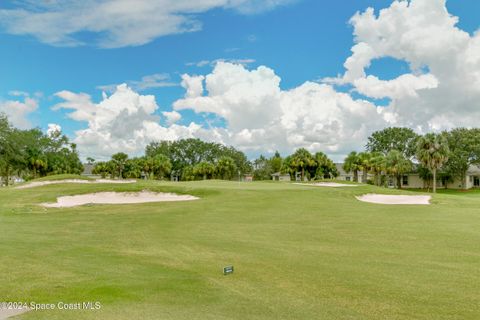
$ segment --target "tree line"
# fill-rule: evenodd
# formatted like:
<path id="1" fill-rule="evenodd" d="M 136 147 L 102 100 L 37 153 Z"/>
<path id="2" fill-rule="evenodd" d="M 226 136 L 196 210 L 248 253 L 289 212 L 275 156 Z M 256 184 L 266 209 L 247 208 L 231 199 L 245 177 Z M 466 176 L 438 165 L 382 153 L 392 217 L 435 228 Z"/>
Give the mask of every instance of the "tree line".
<path id="1" fill-rule="evenodd" d="M 289 174 L 293 180 L 299 175 L 301 180 L 334 178 L 339 175 L 335 163 L 322 152 L 312 153 L 303 148 L 297 149 L 294 153 L 283 158 L 278 152 L 269 158 L 262 155 L 253 161 L 249 161 L 244 153 L 234 148 L 217 143 L 203 141 L 199 139 L 183 139 L 176 141 L 162 141 L 149 143 L 146 147 L 144 156 L 131 158 L 125 153 L 114 154 L 109 161 L 96 162 L 91 158 L 87 158 L 88 162 L 94 165 L 93 172 L 104 177 L 129 178 L 168 179 L 173 176 L 183 181 L 209 179 L 236 179 L 246 174 L 252 174 L 255 180 L 270 180 L 273 173 Z M 354 173 L 354 181 L 358 181 L 359 172 L 363 173 L 364 182 L 370 172 L 374 177 L 371 183 L 378 185 L 385 185 L 387 176 L 393 177 L 400 189 L 402 176 L 413 171 L 436 190 L 436 180 L 441 180 L 446 184 L 460 178 L 466 188 L 466 174 L 471 164 L 480 164 L 480 129 L 459 128 L 439 133 L 429 133 L 422 136 L 407 128 L 391 127 L 373 133 L 369 138 L 364 152 L 352 152 L 344 159 L 343 170 Z M 12 126 L 5 115 L 0 114 L 0 175 L 3 184 L 9 184 L 12 175 L 26 180 L 53 174 L 63 174 L 68 173 L 79 174 L 84 170 L 75 145 L 58 130 L 44 135 L 40 129 L 21 130 Z"/>
<path id="2" fill-rule="evenodd" d="M 358 174 L 361 170 L 365 181 L 369 172 L 375 175 L 372 183 L 383 186 L 388 175 L 395 179 L 397 187 L 401 189 L 401 182 L 402 176 L 408 173 L 415 172 L 427 183 L 427 187 L 436 191 L 436 182 L 440 180 L 446 185 L 456 179 L 461 179 L 463 188 L 466 188 L 466 175 L 470 165 L 480 164 L 480 129 L 457 128 L 450 131 L 444 131 L 440 133 L 428 133 L 424 135 L 418 135 L 411 129 L 407 128 L 391 127 L 373 133 L 368 139 L 365 152 L 352 152 L 344 159 L 343 170 L 354 173 L 354 181 L 358 181 Z"/>
<path id="3" fill-rule="evenodd" d="M 254 179 L 257 180 L 268 180 L 272 179 L 272 174 L 277 173 L 284 174 L 288 174 L 292 180 L 296 179 L 297 174 L 299 174 L 301 180 L 318 180 L 328 178 L 334 178 L 338 176 L 338 172 L 334 162 L 330 159 L 323 152 L 311 153 L 305 148 L 298 149 L 292 154 L 282 158 L 277 151 L 274 156 L 268 158 L 262 155 L 252 162 Z"/>
<path id="4" fill-rule="evenodd" d="M 314 154 L 303 148 L 299 149 L 294 153 L 284 158 L 277 152 L 270 158 L 261 156 L 253 161 L 249 161 L 244 153 L 234 148 L 211 142 L 205 142 L 199 139 L 182 139 L 175 141 L 167 141 L 153 142 L 147 145 L 144 156 L 130 158 L 126 153 L 115 153 L 109 161 L 95 162 L 90 157 L 90 163 L 94 163 L 93 173 L 103 177 L 122 178 L 169 179 L 174 176 L 183 181 L 214 179 L 235 180 L 241 178 L 246 174 L 253 175 L 254 180 L 271 180 L 273 173 L 279 172 L 291 175 L 293 180 L 297 172 L 300 173 L 301 179 L 316 179 L 335 178 L 338 174 L 335 164 L 322 151 Z"/>
<path id="5" fill-rule="evenodd" d="M 26 180 L 48 175 L 53 174 L 67 174 L 65 173 L 80 174 L 83 170 L 83 166 L 79 158 L 75 143 L 70 143 L 68 138 L 59 131 L 54 131 L 49 134 L 45 134 L 38 128 L 27 130 L 21 130 L 12 126 L 5 115 L 0 114 L 0 170 L 1 184 L 9 185 L 12 176 L 20 177 Z"/>
<path id="6" fill-rule="evenodd" d="M 173 141 L 150 142 L 146 147 L 144 156 L 130 158 L 124 153 L 113 154 L 110 161 L 94 163 L 93 173 L 105 177 L 159 179 L 169 179 L 173 177 L 186 181 L 216 178 L 230 180 L 251 172 L 251 165 L 244 153 L 232 147 L 228 147 L 218 143 L 206 142 L 199 139 L 190 138 Z"/>

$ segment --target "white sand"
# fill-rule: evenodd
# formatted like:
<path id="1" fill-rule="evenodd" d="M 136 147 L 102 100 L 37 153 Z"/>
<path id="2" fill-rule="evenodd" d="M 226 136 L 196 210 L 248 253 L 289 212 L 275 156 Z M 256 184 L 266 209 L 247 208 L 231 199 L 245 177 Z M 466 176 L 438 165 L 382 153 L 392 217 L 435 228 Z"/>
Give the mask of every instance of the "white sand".
<path id="1" fill-rule="evenodd" d="M 408 204 L 425 205 L 429 205 L 430 203 L 431 196 L 411 195 L 393 195 L 372 194 L 368 194 L 364 195 L 355 197 L 360 201 L 380 204 L 398 204 L 403 205 Z"/>
<path id="2" fill-rule="evenodd" d="M 82 184 L 93 184 L 104 183 L 117 184 L 134 183 L 137 181 L 135 180 L 122 180 L 100 179 L 93 180 L 71 179 L 65 179 L 63 180 L 38 181 L 37 181 L 29 183 L 19 186 L 15 187 L 15 189 L 22 189 L 31 188 L 48 185 L 55 184 L 71 183 Z"/>
<path id="3" fill-rule="evenodd" d="M 146 191 L 140 192 L 102 192 L 70 196 L 57 197 L 57 203 L 41 203 L 45 207 L 54 207 L 58 208 L 63 207 L 72 207 L 87 204 L 132 204 L 137 203 L 158 202 L 185 201 L 196 200 L 200 198 L 189 195 L 180 195 L 172 193 L 157 193 Z"/>
<path id="4" fill-rule="evenodd" d="M 321 182 L 317 183 L 308 184 L 304 183 L 295 183 L 293 184 L 302 185 L 311 186 L 328 187 L 335 187 L 333 188 L 342 187 L 356 187 L 359 185 L 349 184 L 344 184 L 332 182 Z"/>
<path id="5" fill-rule="evenodd" d="M 0 308 L 0 320 L 8 319 L 8 318 L 27 312 L 31 310 L 29 308 L 13 309 L 4 309 Z"/>

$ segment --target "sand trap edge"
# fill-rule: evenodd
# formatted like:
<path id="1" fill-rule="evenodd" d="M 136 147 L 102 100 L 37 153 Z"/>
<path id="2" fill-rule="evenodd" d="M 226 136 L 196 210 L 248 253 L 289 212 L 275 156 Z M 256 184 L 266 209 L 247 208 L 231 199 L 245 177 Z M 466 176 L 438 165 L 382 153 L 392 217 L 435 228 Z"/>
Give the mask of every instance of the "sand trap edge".
<path id="1" fill-rule="evenodd" d="M 32 310 L 30 308 L 12 309 L 6 309 L 0 308 L 0 320 L 7 319 L 30 311 Z"/>
<path id="2" fill-rule="evenodd" d="M 355 196 L 356 199 L 363 202 L 378 204 L 393 205 L 430 205 L 431 196 L 425 195 L 396 195 L 374 194 L 365 194 L 360 196 Z"/>
<path id="3" fill-rule="evenodd" d="M 191 195 L 186 195 L 171 193 L 154 192 L 146 191 L 142 191 L 140 192 L 101 192 L 57 197 L 57 201 L 52 203 L 41 203 L 40 205 L 47 208 L 66 208 L 80 206 L 88 204 L 111 204 L 115 205 L 128 204 L 140 204 L 145 203 L 166 202 L 189 201 L 201 199 Z"/>
<path id="4" fill-rule="evenodd" d="M 132 179 L 126 180 L 101 179 L 92 180 L 72 179 L 65 179 L 63 180 L 57 180 L 37 181 L 31 182 L 26 184 L 14 187 L 14 189 L 25 189 L 32 188 L 49 185 L 58 184 L 64 184 L 68 183 L 75 184 L 125 184 L 134 183 L 138 181 Z"/>
<path id="5" fill-rule="evenodd" d="M 357 187 L 360 185 L 348 184 L 344 184 L 332 182 L 321 182 L 319 183 L 310 183 L 312 184 L 304 183 L 294 183 L 292 184 L 299 185 L 309 186 L 320 187 L 328 187 L 332 188 L 347 187 Z"/>

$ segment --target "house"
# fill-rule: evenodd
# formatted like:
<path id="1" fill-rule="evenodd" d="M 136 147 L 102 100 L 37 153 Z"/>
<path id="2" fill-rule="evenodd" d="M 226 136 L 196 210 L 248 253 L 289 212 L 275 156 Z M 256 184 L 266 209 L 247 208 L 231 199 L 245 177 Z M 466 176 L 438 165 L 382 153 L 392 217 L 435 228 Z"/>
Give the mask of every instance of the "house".
<path id="1" fill-rule="evenodd" d="M 289 174 L 284 174 L 279 172 L 275 172 L 277 173 L 272 174 L 272 180 L 275 181 L 291 181 L 291 178 Z"/>
<path id="2" fill-rule="evenodd" d="M 93 172 L 94 164 L 84 163 L 83 166 L 83 171 L 81 175 L 84 176 L 90 177 L 94 176 Z"/>
<path id="3" fill-rule="evenodd" d="M 343 168 L 343 163 L 335 163 L 336 168 L 339 175 L 335 178 L 338 180 L 349 181 L 354 181 L 354 173 L 352 172 L 346 172 Z M 374 176 L 373 174 L 369 173 L 367 173 L 367 177 L 366 181 L 362 181 L 364 180 L 364 176 L 362 171 L 360 169 L 358 172 L 358 182 L 361 183 L 367 183 L 367 180 L 373 180 Z"/>
<path id="4" fill-rule="evenodd" d="M 467 171 L 466 175 L 463 179 L 459 178 L 455 178 L 452 182 L 447 182 L 445 183 L 441 180 L 437 178 L 437 188 L 463 189 L 463 182 L 465 182 L 465 189 L 480 188 L 480 165 L 471 165 Z M 403 176 L 402 179 L 402 188 L 426 188 L 429 183 L 421 179 L 418 173 L 410 173 Z"/>
<path id="5" fill-rule="evenodd" d="M 401 177 L 401 187 L 405 189 L 421 189 L 431 187 L 431 182 L 425 181 L 420 176 L 416 170 Z M 466 189 L 480 188 L 480 165 L 471 165 L 468 170 L 464 179 Z M 456 178 L 451 182 L 445 182 L 440 179 L 438 174 L 437 179 L 437 188 L 462 189 L 463 186 L 462 179 Z M 353 181 L 353 172 L 346 172 L 343 168 L 343 163 L 335 163 L 336 167 L 339 174 L 336 180 Z M 397 183 L 396 179 L 387 174 L 386 183 L 388 187 L 395 187 Z M 359 183 L 367 183 L 363 179 L 362 171 L 359 171 L 358 176 Z M 367 176 L 367 180 L 374 180 L 374 175 L 369 173 Z"/>

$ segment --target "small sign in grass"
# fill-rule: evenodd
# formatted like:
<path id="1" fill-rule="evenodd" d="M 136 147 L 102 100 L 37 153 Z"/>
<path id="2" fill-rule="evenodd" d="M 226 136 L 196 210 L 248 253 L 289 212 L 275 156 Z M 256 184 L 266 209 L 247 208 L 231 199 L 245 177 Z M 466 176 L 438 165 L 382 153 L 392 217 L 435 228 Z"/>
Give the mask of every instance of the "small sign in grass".
<path id="1" fill-rule="evenodd" d="M 223 274 L 226 275 L 232 274 L 234 271 L 234 267 L 232 266 L 227 266 L 223 268 Z"/>

